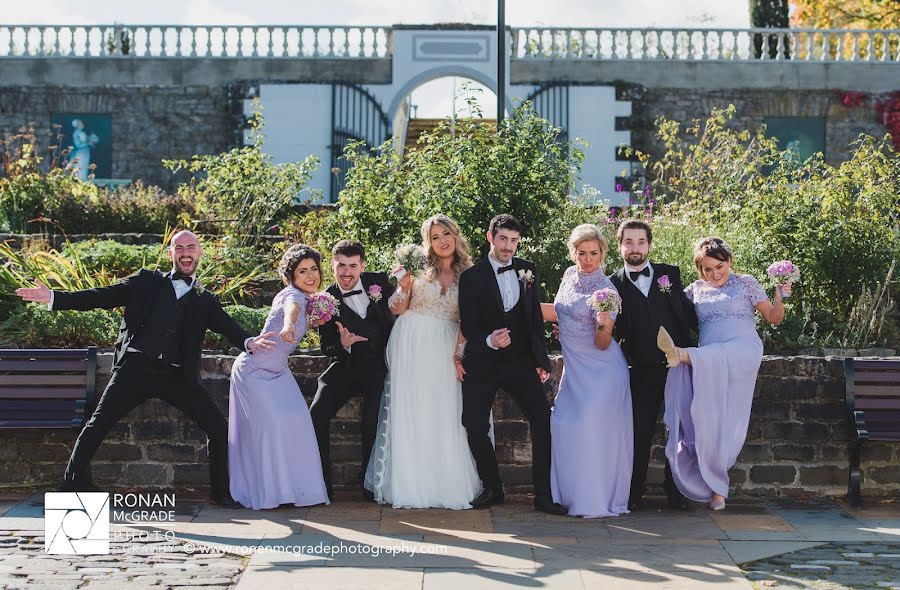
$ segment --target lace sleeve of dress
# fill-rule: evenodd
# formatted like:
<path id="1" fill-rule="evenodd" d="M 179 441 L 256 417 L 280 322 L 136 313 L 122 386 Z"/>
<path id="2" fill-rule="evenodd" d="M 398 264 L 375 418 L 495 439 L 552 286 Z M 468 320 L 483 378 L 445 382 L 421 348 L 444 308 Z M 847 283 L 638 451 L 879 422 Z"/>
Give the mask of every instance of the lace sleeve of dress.
<path id="1" fill-rule="evenodd" d="M 388 299 L 388 307 L 394 307 L 398 303 L 404 301 L 408 296 L 408 292 L 401 290 L 399 286 L 394 290 L 394 292 Z"/>
<path id="2" fill-rule="evenodd" d="M 742 278 L 747 288 L 749 300 L 754 307 L 759 303 L 763 301 L 767 301 L 768 299 L 764 289 L 755 277 L 751 275 L 743 275 Z"/>

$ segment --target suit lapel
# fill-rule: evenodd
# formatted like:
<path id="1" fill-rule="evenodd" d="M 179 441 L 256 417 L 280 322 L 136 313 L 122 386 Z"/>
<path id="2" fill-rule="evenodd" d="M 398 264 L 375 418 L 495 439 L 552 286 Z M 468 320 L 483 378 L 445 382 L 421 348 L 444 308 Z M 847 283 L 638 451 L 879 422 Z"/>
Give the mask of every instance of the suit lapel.
<path id="1" fill-rule="evenodd" d="M 501 313 L 505 313 L 505 309 L 495 271 L 489 260 L 485 259 L 482 263 L 484 267 L 485 280 L 489 283 L 487 287 L 493 295 L 496 305 Z"/>

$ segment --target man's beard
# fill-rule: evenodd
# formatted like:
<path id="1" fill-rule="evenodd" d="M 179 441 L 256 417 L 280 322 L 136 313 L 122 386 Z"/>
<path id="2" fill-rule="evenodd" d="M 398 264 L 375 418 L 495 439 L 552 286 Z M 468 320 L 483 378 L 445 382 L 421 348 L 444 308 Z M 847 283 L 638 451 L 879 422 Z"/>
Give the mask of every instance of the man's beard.
<path id="1" fill-rule="evenodd" d="M 648 257 L 647 255 L 643 255 L 633 254 L 625 258 L 626 263 L 634 267 L 641 266 L 647 261 Z M 639 256 L 638 261 L 633 258 L 634 256 Z"/>

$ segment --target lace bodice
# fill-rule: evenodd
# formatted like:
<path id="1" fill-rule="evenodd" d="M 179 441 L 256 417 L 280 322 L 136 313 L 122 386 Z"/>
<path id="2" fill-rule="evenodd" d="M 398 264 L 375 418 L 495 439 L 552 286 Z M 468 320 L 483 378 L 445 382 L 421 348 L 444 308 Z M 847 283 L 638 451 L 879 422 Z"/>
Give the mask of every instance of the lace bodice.
<path id="1" fill-rule="evenodd" d="M 439 280 L 430 281 L 423 276 L 414 278 L 412 293 L 412 298 L 409 309 L 421 314 L 458 323 L 459 318 L 458 297 L 459 299 L 458 280 L 452 283 L 445 294 L 441 296 L 441 285 Z"/>
<path id="2" fill-rule="evenodd" d="M 301 306 L 301 311 L 295 324 L 296 333 L 298 340 L 302 340 L 307 330 L 306 306 L 307 296 L 300 290 L 293 286 L 288 286 L 281 290 L 274 298 L 262 332 L 273 331 L 277 334 L 272 338 L 276 343 L 276 351 L 290 355 L 296 348 L 298 343 L 286 343 L 277 335 L 281 330 L 284 323 L 284 318 L 287 302 L 292 301 L 297 303 Z"/>
<path id="3" fill-rule="evenodd" d="M 617 292 L 613 284 L 601 269 L 588 273 L 579 272 L 575 266 L 570 266 L 565 272 L 554 301 L 554 308 L 558 317 L 561 334 L 576 333 L 593 337 L 595 330 L 594 318 L 595 312 L 589 307 L 587 300 L 595 291 L 606 288 L 610 288 Z M 617 314 L 614 312 L 609 315 L 615 320 Z"/>
<path id="4" fill-rule="evenodd" d="M 727 282 L 721 287 L 717 288 L 710 286 L 703 280 L 696 281 L 685 288 L 685 292 L 688 298 L 694 303 L 700 324 L 726 319 L 743 319 L 754 321 L 755 317 L 755 306 L 759 303 L 768 299 L 766 293 L 756 278 L 750 275 L 731 273 Z"/>

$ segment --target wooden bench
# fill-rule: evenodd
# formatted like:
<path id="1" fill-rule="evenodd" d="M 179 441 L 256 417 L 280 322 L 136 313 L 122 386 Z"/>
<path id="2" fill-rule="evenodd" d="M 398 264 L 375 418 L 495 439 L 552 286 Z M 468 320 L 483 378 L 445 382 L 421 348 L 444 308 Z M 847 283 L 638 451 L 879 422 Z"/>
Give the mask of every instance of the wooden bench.
<path id="1" fill-rule="evenodd" d="M 0 350 L 0 430 L 80 428 L 93 410 L 96 392 L 97 347 L 90 347 L 86 349 L 40 350 L 27 349 L 15 350 Z"/>
<path id="2" fill-rule="evenodd" d="M 848 490 L 848 501 L 851 506 L 862 506 L 860 467 L 861 446 L 868 441 L 900 441 L 900 360 L 870 360 L 846 358 L 844 364 L 846 387 L 845 401 L 854 438 L 850 444 L 850 468 Z"/>

